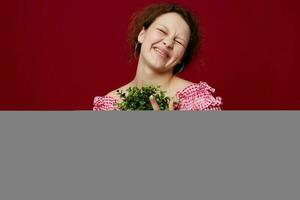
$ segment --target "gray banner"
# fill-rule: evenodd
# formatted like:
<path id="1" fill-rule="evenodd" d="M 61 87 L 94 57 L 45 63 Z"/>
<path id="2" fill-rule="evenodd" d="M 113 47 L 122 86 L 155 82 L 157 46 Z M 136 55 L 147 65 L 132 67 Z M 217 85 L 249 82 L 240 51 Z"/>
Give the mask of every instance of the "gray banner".
<path id="1" fill-rule="evenodd" d="M 99 112 L 78 111 L 74 112 L 0 112 L 0 200 L 42 200 L 46 199 L 115 200 L 165 200 L 169 199 L 176 200 L 247 200 L 268 200 L 298 200 L 300 196 L 300 181 L 299 164 L 300 146 L 299 126 L 300 112 L 269 111 L 265 112 L 252 111 L 242 112 L 238 111 L 206 112 Z"/>

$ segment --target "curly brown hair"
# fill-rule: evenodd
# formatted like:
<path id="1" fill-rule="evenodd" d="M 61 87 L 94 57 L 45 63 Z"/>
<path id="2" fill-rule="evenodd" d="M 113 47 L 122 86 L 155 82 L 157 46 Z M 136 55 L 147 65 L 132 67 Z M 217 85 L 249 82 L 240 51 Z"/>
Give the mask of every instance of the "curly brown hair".
<path id="1" fill-rule="evenodd" d="M 189 42 L 182 60 L 183 65 L 184 63 L 184 69 L 188 65 L 196 53 L 196 51 L 201 44 L 202 35 L 199 30 L 198 25 L 196 18 L 192 12 L 183 7 L 173 3 L 160 3 L 158 4 L 152 4 L 133 14 L 130 21 L 129 26 L 129 41 L 131 55 L 132 55 L 136 58 L 138 58 L 141 49 L 141 45 L 138 41 L 138 36 L 143 27 L 147 30 L 150 25 L 154 22 L 156 18 L 162 15 L 167 13 L 174 12 L 180 15 L 185 21 L 188 25 L 190 29 L 191 33 Z M 182 65 L 176 65 L 173 70 L 173 74 L 175 74 L 182 70 Z"/>

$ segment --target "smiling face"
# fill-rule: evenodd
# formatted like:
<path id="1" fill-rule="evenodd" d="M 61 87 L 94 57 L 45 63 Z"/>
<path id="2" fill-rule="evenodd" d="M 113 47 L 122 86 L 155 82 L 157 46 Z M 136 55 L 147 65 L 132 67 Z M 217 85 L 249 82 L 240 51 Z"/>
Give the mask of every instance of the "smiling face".
<path id="1" fill-rule="evenodd" d="M 178 14 L 174 12 L 170 12 L 172 13 L 167 13 L 160 16 L 149 26 L 147 30 L 143 29 L 140 33 L 137 40 L 141 43 L 140 62 L 145 65 L 158 72 L 172 71 L 175 65 L 181 62 L 189 42 L 190 36 L 190 29 L 188 25 L 182 17 Z"/>

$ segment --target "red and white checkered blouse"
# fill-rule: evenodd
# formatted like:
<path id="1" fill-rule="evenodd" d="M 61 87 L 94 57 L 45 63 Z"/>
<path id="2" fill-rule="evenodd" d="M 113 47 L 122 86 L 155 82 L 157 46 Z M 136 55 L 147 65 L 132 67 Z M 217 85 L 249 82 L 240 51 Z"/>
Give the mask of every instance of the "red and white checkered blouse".
<path id="1" fill-rule="evenodd" d="M 221 97 L 213 97 L 212 93 L 214 93 L 215 89 L 211 87 L 205 82 L 201 82 L 192 84 L 188 86 L 182 90 L 177 92 L 176 96 L 179 100 L 179 104 L 175 110 L 184 111 L 193 111 L 214 110 L 221 110 L 222 101 Z M 106 111 L 119 110 L 113 106 L 118 100 L 110 96 L 97 96 L 94 98 L 93 109 L 95 111 Z"/>

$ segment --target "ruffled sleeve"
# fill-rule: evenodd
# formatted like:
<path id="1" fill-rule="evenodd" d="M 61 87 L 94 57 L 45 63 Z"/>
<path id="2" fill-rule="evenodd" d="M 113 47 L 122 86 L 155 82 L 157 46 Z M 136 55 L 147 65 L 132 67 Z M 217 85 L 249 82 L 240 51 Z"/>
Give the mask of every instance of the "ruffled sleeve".
<path id="1" fill-rule="evenodd" d="M 116 99 L 112 98 L 114 97 L 108 96 L 96 96 L 95 98 L 94 96 L 93 107 L 93 111 L 109 111 L 116 110 L 114 106 L 115 102 L 116 104 Z"/>
<path id="2" fill-rule="evenodd" d="M 178 110 L 189 111 L 194 111 L 213 110 L 221 110 L 222 101 L 222 97 L 215 97 L 211 94 L 215 92 L 215 89 L 211 87 L 205 82 L 200 82 L 191 85 L 187 87 L 181 91 L 178 91 L 176 95 L 177 97 L 180 101 L 178 108 Z"/>

